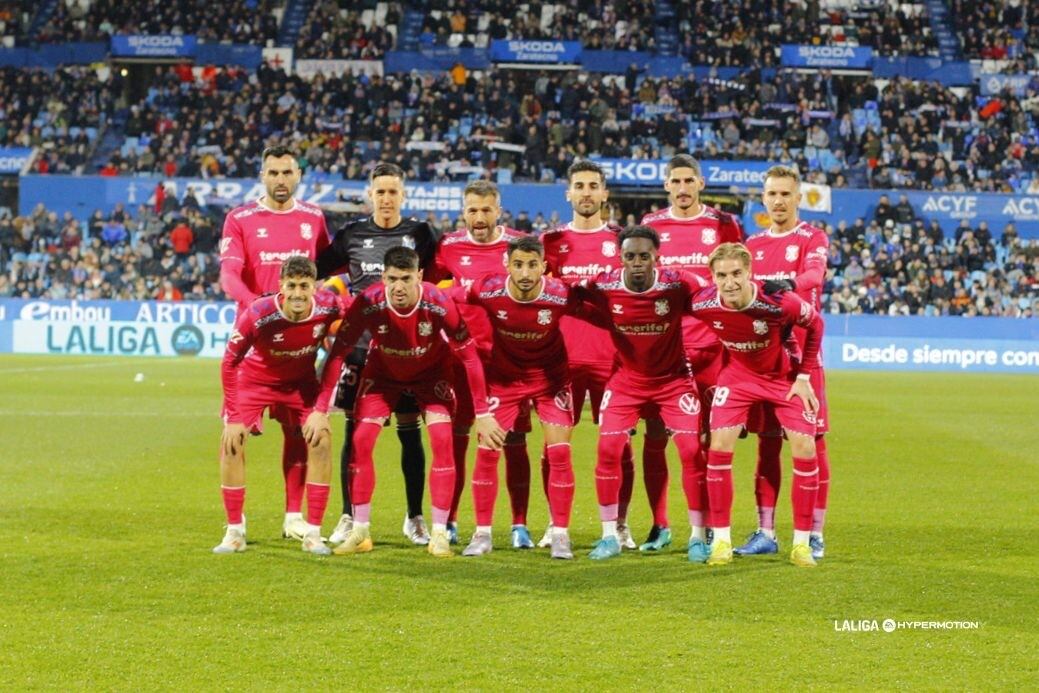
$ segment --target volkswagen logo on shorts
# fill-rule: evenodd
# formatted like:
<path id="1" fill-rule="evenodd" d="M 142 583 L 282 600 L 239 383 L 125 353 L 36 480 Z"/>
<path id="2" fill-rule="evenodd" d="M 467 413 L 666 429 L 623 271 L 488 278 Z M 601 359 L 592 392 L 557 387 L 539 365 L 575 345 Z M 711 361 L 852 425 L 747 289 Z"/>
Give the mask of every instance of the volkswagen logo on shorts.
<path id="1" fill-rule="evenodd" d="M 204 349 L 204 336 L 201 330 L 197 326 L 186 324 L 176 328 L 172 334 L 171 343 L 173 349 L 178 355 L 191 356 L 197 355 Z"/>
<path id="2" fill-rule="evenodd" d="M 454 399 L 454 395 L 452 385 L 446 381 L 442 380 L 436 383 L 434 387 L 434 394 L 441 400 L 446 401 L 450 401 Z"/>
<path id="3" fill-rule="evenodd" d="M 690 393 L 684 393 L 679 399 L 679 407 L 686 415 L 697 415 L 700 411 L 700 403 L 698 398 L 694 395 Z"/>

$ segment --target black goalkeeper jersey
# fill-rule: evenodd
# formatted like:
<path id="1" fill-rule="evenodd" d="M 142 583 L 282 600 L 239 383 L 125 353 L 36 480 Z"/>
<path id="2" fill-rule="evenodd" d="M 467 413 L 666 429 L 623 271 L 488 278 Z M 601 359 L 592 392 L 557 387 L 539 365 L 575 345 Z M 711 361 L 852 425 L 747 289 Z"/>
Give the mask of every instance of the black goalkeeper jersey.
<path id="1" fill-rule="evenodd" d="M 397 226 L 388 229 L 378 226 L 370 216 L 346 224 L 337 231 L 331 245 L 319 254 L 316 261 L 319 278 L 325 278 L 344 271 L 348 273 L 350 280 L 349 290 L 351 294 L 358 294 L 381 279 L 384 255 L 388 249 L 402 245 L 414 249 L 419 255 L 421 269 L 426 270 L 432 268 L 439 239 L 436 232 L 427 223 L 411 218 L 404 218 Z"/>

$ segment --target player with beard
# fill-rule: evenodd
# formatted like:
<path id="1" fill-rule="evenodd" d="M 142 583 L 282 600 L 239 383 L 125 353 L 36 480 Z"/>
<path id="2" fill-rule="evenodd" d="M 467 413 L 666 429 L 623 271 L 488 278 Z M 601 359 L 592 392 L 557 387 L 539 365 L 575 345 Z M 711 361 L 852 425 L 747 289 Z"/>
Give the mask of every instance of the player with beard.
<path id="1" fill-rule="evenodd" d="M 399 245 L 384 254 L 382 280 L 357 295 L 342 321 L 322 376 L 320 393 L 303 433 L 328 427 L 327 408 L 347 354 L 351 352 L 363 332 L 371 333 L 370 355 L 360 375 L 355 412 L 356 423 L 351 461 L 353 525 L 346 538 L 333 550 L 337 555 L 369 552 L 373 547 L 369 529 L 375 478 L 373 454 L 377 438 L 400 398 L 409 392 L 424 415 L 433 457 L 429 478 L 433 525 L 427 551 L 438 558 L 453 556 L 446 527 L 454 486 L 454 464 L 451 435 L 451 413 L 454 407 L 452 350 L 461 361 L 470 384 L 480 442 L 490 448 L 499 448 L 506 435 L 489 411 L 484 374 L 473 342 L 453 300 L 431 283 L 423 282 L 417 252 Z"/>
<path id="2" fill-rule="evenodd" d="M 380 163 L 370 172 L 367 196 L 373 210 L 371 216 L 348 223 L 337 232 L 333 241 L 317 258 L 319 277 L 325 278 L 344 271 L 347 282 L 338 282 L 354 296 L 381 280 L 384 255 L 389 248 L 403 245 L 418 252 L 420 268 L 427 269 L 433 265 L 438 238 L 429 224 L 401 216 L 405 197 L 405 174 L 396 164 Z M 422 512 L 425 477 L 425 456 L 422 444 L 417 403 L 406 395 L 399 399 L 396 410 L 397 434 L 402 446 L 401 468 L 404 475 L 407 505 L 402 533 L 415 544 L 427 545 L 429 538 Z M 340 462 L 343 513 L 329 541 L 336 544 L 344 540 L 352 524 L 349 469 L 354 423 L 351 413 L 356 393 L 358 374 L 366 359 L 369 336 L 364 334 L 348 358 L 336 395 L 336 405 L 346 413 L 345 436 Z"/>
<path id="3" fill-rule="evenodd" d="M 707 261 L 710 254 L 721 243 L 743 241 L 743 230 L 734 216 L 701 203 L 700 195 L 706 184 L 699 163 L 689 155 L 681 154 L 673 157 L 666 166 L 664 187 L 668 194 L 670 206 L 665 209 L 645 216 L 641 223 L 656 230 L 660 238 L 659 263 L 661 267 L 688 271 L 708 281 L 710 277 Z M 654 516 L 654 526 L 647 541 L 639 549 L 645 551 L 658 550 L 670 543 L 667 512 L 668 474 L 665 455 L 666 437 L 659 423 L 648 422 L 644 456 L 644 473 L 646 486 Z M 685 349 L 701 399 L 701 431 L 706 432 L 712 393 L 722 362 L 722 348 L 717 338 L 698 321 L 687 317 L 683 325 Z M 702 492 L 706 503 L 706 488 Z M 707 464 L 704 457 L 700 466 Z"/>
<path id="4" fill-rule="evenodd" d="M 545 260 L 550 274 L 569 283 L 575 283 L 621 267 L 616 234 L 621 230 L 603 220 L 602 215 L 609 194 L 603 169 L 593 161 L 578 160 L 568 168 L 566 197 L 573 210 L 572 220 L 568 224 L 545 232 L 541 239 L 545 248 Z M 616 353 L 609 331 L 572 316 L 563 316 L 561 326 L 569 362 L 574 400 L 574 426 L 580 421 L 586 394 L 591 405 L 593 422 L 598 423 L 602 397 L 613 369 Z M 634 473 L 630 443 L 624 449 L 621 460 L 622 480 L 618 504 L 617 534 L 623 548 L 637 548 L 627 524 L 627 512 L 633 489 Z M 550 525 L 538 546 L 549 546 L 552 534 Z M 542 460 L 543 483 L 547 486 L 548 467 L 546 458 Z"/>
<path id="5" fill-rule="evenodd" d="M 469 183 L 463 191 L 463 218 L 466 228 L 445 235 L 438 245 L 435 281 L 444 277 L 451 277 L 455 284 L 466 290 L 484 276 L 504 272 L 508 243 L 527 234 L 497 224 L 501 210 L 500 194 L 496 185 L 488 181 L 478 180 Z M 527 526 L 530 479 L 530 465 L 525 434 L 530 430 L 529 414 L 523 413 L 505 442 L 506 482 L 511 501 L 512 517 L 511 541 L 513 548 L 524 549 L 534 547 Z M 453 543 L 457 543 L 457 512 L 465 482 L 466 460 L 473 418 L 467 382 L 463 372 L 456 368 L 457 407 L 454 418 L 454 449 L 456 468 L 456 485 L 448 528 Z M 482 363 L 489 364 L 493 344 L 491 327 L 485 311 L 477 306 L 461 303 L 459 309 L 475 341 Z"/>
<path id="6" fill-rule="evenodd" d="M 220 243 L 220 283 L 226 294 L 236 301 L 239 316 L 260 296 L 278 292 L 282 264 L 290 258 L 298 256 L 313 260 L 329 246 L 329 239 L 324 215 L 319 207 L 294 198 L 302 176 L 296 155 L 287 147 L 275 146 L 263 150 L 261 176 L 265 194 L 259 199 L 231 210 L 226 216 Z M 283 524 L 283 537 L 302 539 L 307 527 L 301 512 L 307 472 L 308 448 L 297 427 L 283 425 L 282 465 L 285 484 L 285 516 Z"/>

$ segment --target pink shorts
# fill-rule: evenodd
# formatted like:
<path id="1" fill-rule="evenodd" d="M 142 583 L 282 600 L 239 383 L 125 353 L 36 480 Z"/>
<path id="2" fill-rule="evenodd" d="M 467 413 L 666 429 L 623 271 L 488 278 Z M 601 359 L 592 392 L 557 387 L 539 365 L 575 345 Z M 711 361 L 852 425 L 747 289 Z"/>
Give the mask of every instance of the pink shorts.
<path id="1" fill-rule="evenodd" d="M 760 403 L 752 406 L 748 415 L 747 430 L 753 434 L 778 436 L 782 434 L 782 427 L 771 404 Z M 828 432 L 828 409 L 826 397 L 825 376 L 823 368 L 819 367 L 811 372 L 810 382 L 820 405 L 819 411 L 816 416 L 816 435 L 822 435 Z"/>
<path id="2" fill-rule="evenodd" d="M 490 409 L 500 426 L 507 431 L 525 433 L 530 431 L 530 415 L 531 409 L 535 410 L 542 423 L 569 427 L 573 427 L 573 399 L 569 382 L 563 378 L 556 379 L 538 379 L 534 381 L 518 381 L 500 382 L 491 380 L 488 384 Z"/>
<path id="3" fill-rule="evenodd" d="M 672 433 L 678 432 L 698 434 L 701 406 L 695 382 L 686 373 L 653 378 L 646 378 L 618 368 L 610 378 L 603 396 L 600 411 L 600 434 L 627 433 L 635 426 L 639 418 L 647 419 L 660 418 Z"/>
<path id="4" fill-rule="evenodd" d="M 432 377 L 424 380 L 411 382 L 402 382 L 394 380 L 379 369 L 366 367 L 362 372 L 359 380 L 353 418 L 357 421 L 385 421 L 391 414 L 402 396 L 409 395 L 415 399 L 421 412 L 426 415 L 435 414 L 451 417 L 454 411 L 456 398 L 450 375 L 446 377 L 435 371 L 431 373 Z"/>
<path id="5" fill-rule="evenodd" d="M 571 388 L 573 393 L 574 419 L 575 426 L 580 420 L 587 394 L 592 410 L 593 421 L 598 421 L 602 399 L 608 381 L 613 371 L 613 364 L 570 363 Z"/>
<path id="6" fill-rule="evenodd" d="M 816 416 L 806 409 L 800 398 L 794 397 L 787 401 L 786 397 L 792 385 L 792 379 L 772 379 L 748 373 L 745 369 L 727 367 L 721 372 L 712 403 L 710 419 L 711 430 L 734 427 L 747 427 L 750 410 L 758 403 L 770 407 L 782 430 L 812 436 L 816 436 Z"/>
<path id="7" fill-rule="evenodd" d="M 287 387 L 275 387 L 267 385 L 239 385 L 238 398 L 238 409 L 242 422 L 254 436 L 262 433 L 263 414 L 268 409 L 270 418 L 289 428 L 296 429 L 301 428 L 314 407 L 319 389 L 318 381 L 314 380 L 295 384 Z M 224 410 L 220 415 L 226 423 L 227 415 Z"/>

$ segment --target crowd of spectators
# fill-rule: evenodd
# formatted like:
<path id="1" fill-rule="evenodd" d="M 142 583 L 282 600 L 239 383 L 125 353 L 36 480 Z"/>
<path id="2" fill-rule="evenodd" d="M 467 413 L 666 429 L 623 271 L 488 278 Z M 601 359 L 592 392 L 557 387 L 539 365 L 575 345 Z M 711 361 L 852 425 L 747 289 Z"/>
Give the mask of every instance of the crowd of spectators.
<path id="1" fill-rule="evenodd" d="M 87 67 L 72 66 L 50 71 L 40 69 L 0 68 L 0 147 L 40 147 L 41 153 L 36 163 L 36 171 L 43 173 L 82 173 L 87 165 L 98 133 L 116 108 L 122 85 L 120 76 L 114 72 L 109 73 L 106 80 L 101 79 L 98 72 Z"/>
<path id="2" fill-rule="evenodd" d="M 859 218 L 850 224 L 844 221 L 828 228 L 831 239 L 830 263 L 831 271 L 825 288 L 824 309 L 832 313 L 860 313 L 894 315 L 929 315 L 997 316 L 1028 318 L 1039 315 L 1039 241 L 1020 241 L 1013 224 L 1008 224 L 997 237 L 984 221 L 972 227 L 965 219 L 952 235 L 947 236 L 936 222 L 927 223 L 916 216 L 907 199 L 903 196 L 896 206 L 883 198 L 869 222 Z"/>
<path id="3" fill-rule="evenodd" d="M 786 161 L 796 163 L 812 180 L 836 186 L 1033 193 L 1039 190 L 1039 100 L 1005 92 L 997 98 L 980 97 L 975 90 L 897 78 L 890 81 L 787 70 L 754 70 L 732 80 L 646 77 L 635 64 L 623 75 L 547 72 L 535 76 L 491 68 L 483 73 L 318 75 L 309 80 L 263 64 L 255 73 L 238 67 L 191 69 L 186 66 L 159 67 L 146 96 L 120 113 L 119 125 L 126 140 L 101 171 L 106 174 L 156 173 L 166 176 L 253 177 L 258 169 L 257 157 L 265 145 L 283 143 L 302 151 L 308 171 L 359 178 L 379 160 L 394 161 L 419 180 L 464 180 L 473 173 L 544 182 L 556 181 L 575 157 L 595 156 L 657 160 L 685 150 L 700 158 Z M 90 138 L 111 116 L 123 87 L 118 72 L 106 71 L 106 82 L 89 68 L 64 68 L 53 72 L 5 68 L 0 99 L 0 145 L 43 146 L 39 172 L 81 171 L 92 153 Z"/>
<path id="4" fill-rule="evenodd" d="M 870 2 L 859 0 L 821 2 L 812 0 L 675 0 L 674 4 L 677 14 L 681 53 L 694 65 L 739 66 L 773 66 L 778 64 L 777 52 L 782 44 L 867 46 L 886 56 L 917 56 L 938 55 L 938 42 L 931 30 L 923 3 Z"/>
<path id="5" fill-rule="evenodd" d="M 586 50 L 630 50 L 649 51 L 655 48 L 653 20 L 656 3 L 652 0 L 578 0 L 568 3 L 537 3 L 514 0 L 427 0 L 416 4 L 426 11 L 420 39 L 423 43 L 460 47 L 486 47 L 491 40 L 511 39 L 580 41 Z"/>
<path id="6" fill-rule="evenodd" d="M 105 41 L 114 35 L 148 34 L 153 35 L 185 34 L 196 35 L 201 41 L 264 44 L 278 37 L 278 21 L 272 9 L 285 3 L 281 0 L 227 0 L 220 2 L 205 0 L 136 0 L 129 2 L 122 0 L 59 0 L 54 13 L 34 38 L 41 43 L 88 42 Z"/>
<path id="7" fill-rule="evenodd" d="M 0 296 L 93 299 L 215 300 L 224 298 L 219 283 L 219 267 L 215 248 L 219 239 L 221 218 L 200 208 L 192 198 L 186 198 L 182 207 L 171 197 L 159 209 L 143 204 L 132 212 L 119 205 L 107 216 L 98 211 L 85 221 L 67 213 L 61 217 L 39 205 L 27 216 L 0 215 Z"/>
<path id="8" fill-rule="evenodd" d="M 313 7 L 295 45 L 295 56 L 299 59 L 325 59 L 380 60 L 386 52 L 394 48 L 403 10 L 398 3 L 367 3 L 348 0 L 318 0 Z"/>
<path id="9" fill-rule="evenodd" d="M 946 234 L 936 222 L 921 220 L 904 196 L 895 204 L 883 197 L 870 220 L 858 219 L 826 226 L 831 239 L 830 266 L 823 297 L 824 312 L 895 315 L 941 315 L 1035 317 L 1039 312 L 1039 241 L 1021 241 L 1011 223 L 997 235 L 983 222 L 973 226 L 964 220 L 954 234 Z M 222 300 L 216 247 L 221 227 L 221 215 L 199 205 L 190 194 L 179 201 L 171 194 L 161 205 L 141 205 L 132 212 L 118 206 L 107 216 L 98 211 L 83 223 L 67 213 L 62 218 L 40 206 L 23 218 L 0 214 L 0 296 L 93 299 L 102 298 L 180 300 Z M 506 212 L 502 222 L 534 234 L 559 225 L 559 215 L 529 217 L 526 212 Z M 462 220 L 428 214 L 426 220 L 442 233 L 458 227 Z M 346 217 L 330 214 L 330 226 L 335 229 Z"/>
<path id="10" fill-rule="evenodd" d="M 949 16 L 959 37 L 965 58 L 1001 61 L 1009 61 L 1017 64 L 1012 71 L 1021 72 L 1036 68 L 1036 60 L 1032 53 L 1039 50 L 1039 13 L 1034 4 L 1023 0 L 949 0 L 950 9 Z"/>

